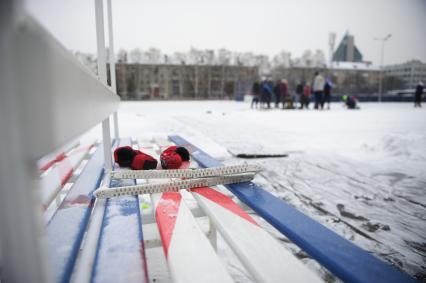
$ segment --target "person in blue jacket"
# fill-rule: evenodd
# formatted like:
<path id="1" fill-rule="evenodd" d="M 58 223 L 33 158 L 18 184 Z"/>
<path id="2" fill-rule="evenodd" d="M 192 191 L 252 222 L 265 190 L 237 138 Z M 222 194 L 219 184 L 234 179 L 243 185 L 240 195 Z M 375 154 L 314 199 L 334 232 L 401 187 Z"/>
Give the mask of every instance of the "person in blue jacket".
<path id="1" fill-rule="evenodd" d="M 267 82 L 266 78 L 262 83 L 261 87 L 262 95 L 262 103 L 266 104 L 266 106 L 269 110 L 271 108 L 270 104 L 271 102 L 273 91 L 273 84 L 271 80 L 268 80 Z"/>
<path id="2" fill-rule="evenodd" d="M 330 79 L 327 79 L 325 84 L 324 87 L 324 92 L 323 90 L 324 95 L 322 103 L 322 108 L 323 108 L 325 103 L 327 103 L 327 109 L 330 109 L 331 94 L 331 90 L 333 86 Z"/>

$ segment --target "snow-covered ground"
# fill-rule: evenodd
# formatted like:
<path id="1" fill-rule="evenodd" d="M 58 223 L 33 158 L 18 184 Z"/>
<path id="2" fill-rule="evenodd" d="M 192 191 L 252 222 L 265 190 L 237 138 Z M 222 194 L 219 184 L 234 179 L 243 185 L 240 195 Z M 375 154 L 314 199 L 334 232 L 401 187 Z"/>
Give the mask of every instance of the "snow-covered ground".
<path id="1" fill-rule="evenodd" d="M 379 104 L 373 103 L 361 105 L 361 110 L 346 110 L 339 104 L 332 104 L 331 109 L 326 111 L 303 110 L 252 110 L 248 103 L 225 101 L 194 101 L 190 102 L 122 102 L 120 110 L 120 128 L 122 136 L 136 136 L 140 137 L 158 134 L 178 134 L 228 164 L 242 162 L 231 155 L 238 153 L 289 153 L 289 158 L 260 159 L 248 161 L 261 164 L 265 169 L 254 181 L 266 189 L 341 235 L 386 261 L 398 266 L 410 274 L 425 278 L 426 268 L 426 109 L 414 109 L 412 104 L 392 103 Z M 296 246 L 277 235 L 299 257 L 304 258 Z M 308 259 L 302 259 L 312 266 L 317 265 Z"/>

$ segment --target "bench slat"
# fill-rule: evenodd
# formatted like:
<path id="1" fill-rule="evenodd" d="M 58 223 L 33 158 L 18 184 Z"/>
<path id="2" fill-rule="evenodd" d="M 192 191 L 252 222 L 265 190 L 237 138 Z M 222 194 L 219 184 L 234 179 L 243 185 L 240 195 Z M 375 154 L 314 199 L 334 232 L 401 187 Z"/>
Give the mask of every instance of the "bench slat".
<path id="1" fill-rule="evenodd" d="M 233 282 L 233 281 L 218 257 L 210 243 L 199 227 L 189 209 L 182 200 L 180 193 L 176 192 L 163 193 L 156 209 L 156 217 L 158 226 L 162 240 L 163 246 L 167 259 L 171 276 L 174 282 L 190 283 L 193 282 Z"/>
<path id="2" fill-rule="evenodd" d="M 123 197 L 121 198 L 111 198 L 106 201 L 104 217 L 101 230 L 92 278 L 92 282 L 148 282 L 145 254 L 143 243 L 142 227 L 140 213 L 138 197 Z M 112 187 L 131 185 L 135 185 L 135 180 L 111 180 L 110 185 Z M 120 146 L 132 145 L 130 139 L 121 139 Z M 114 170 L 120 170 L 118 167 Z"/>
<path id="3" fill-rule="evenodd" d="M 83 160 L 86 155 L 92 147 L 92 145 L 76 149 L 74 149 L 67 154 L 63 155 L 60 161 L 55 162 L 50 170 L 45 172 L 41 177 L 41 193 L 42 203 L 45 208 L 50 204 L 64 185 L 70 178 L 74 172 Z"/>
<path id="4" fill-rule="evenodd" d="M 251 182 L 235 184 L 226 186 L 230 191 L 278 230 L 286 236 L 339 278 L 346 282 L 416 282 L 411 277 L 370 254 L 299 211 Z M 221 163 L 187 141 L 179 136 L 170 136 L 171 140 L 178 145 L 185 145 L 192 153 L 192 157 L 198 162 L 201 167 L 212 167 L 221 166 Z"/>
<path id="5" fill-rule="evenodd" d="M 212 188 L 205 187 L 192 190 L 194 196 L 198 203 L 213 222 L 221 234 L 242 262 L 248 272 L 252 275 L 256 282 L 321 282 L 323 281 L 310 270 L 290 252 L 283 247 L 280 243 L 261 227 L 243 210 L 230 198 Z"/>
<path id="6" fill-rule="evenodd" d="M 56 282 L 68 282 L 70 278 L 83 236 L 89 219 L 91 208 L 93 204 L 92 193 L 99 185 L 102 178 L 104 161 L 102 146 L 99 146 L 88 162 L 86 166 L 61 204 L 48 223 L 47 228 L 49 254 L 55 281 Z"/>
<path id="7" fill-rule="evenodd" d="M 182 199 L 182 195 L 178 192 L 169 192 L 161 194 L 152 194 L 151 197 L 154 204 L 156 221 L 170 273 L 173 282 L 191 283 L 206 282 L 234 282 L 207 238 L 199 226 L 190 210 L 186 204 Z M 139 142 L 143 151 L 154 156 L 158 156 L 167 146 L 173 145 L 167 138 L 155 137 L 153 142 L 158 145 L 153 148 L 144 148 L 145 143 L 141 140 Z M 180 168 L 187 168 L 191 163 L 185 162 Z M 160 182 L 167 180 L 157 180 Z"/>

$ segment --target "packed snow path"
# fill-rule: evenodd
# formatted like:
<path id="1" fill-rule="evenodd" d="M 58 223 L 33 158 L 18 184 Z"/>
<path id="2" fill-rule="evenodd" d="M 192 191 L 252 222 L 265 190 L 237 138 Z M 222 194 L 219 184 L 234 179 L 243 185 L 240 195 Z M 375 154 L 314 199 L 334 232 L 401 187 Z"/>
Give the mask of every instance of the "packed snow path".
<path id="1" fill-rule="evenodd" d="M 198 101 L 194 102 L 123 102 L 120 111 L 120 126 L 122 136 L 137 136 L 161 134 L 180 134 L 212 155 L 231 164 L 244 161 L 261 165 L 266 169 L 254 181 L 338 233 L 381 258 L 400 267 L 409 274 L 425 278 L 426 271 L 426 109 L 414 109 L 412 104 L 378 103 L 363 104 L 361 110 L 346 110 L 339 104 L 333 104 L 331 110 L 320 111 L 308 110 L 251 110 L 249 103 Z M 272 154 L 290 153 L 288 158 L 252 159 L 238 159 L 232 156 L 239 153 Z M 277 234 L 289 248 L 301 258 L 307 257 L 299 249 Z M 311 265 L 317 265 L 308 259 L 304 259 Z"/>

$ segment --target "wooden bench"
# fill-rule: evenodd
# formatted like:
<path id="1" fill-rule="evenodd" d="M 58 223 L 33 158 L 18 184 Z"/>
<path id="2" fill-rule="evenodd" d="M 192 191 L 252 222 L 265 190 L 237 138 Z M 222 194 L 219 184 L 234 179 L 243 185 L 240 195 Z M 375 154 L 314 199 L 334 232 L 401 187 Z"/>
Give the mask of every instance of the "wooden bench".
<path id="1" fill-rule="evenodd" d="M 232 282 L 233 278 L 216 251 L 216 232 L 220 234 L 255 282 L 319 282 L 319 278 L 257 224 L 255 220 L 233 201 L 228 195 L 213 188 L 198 188 L 187 192 L 156 194 L 149 196 L 153 207 L 150 214 L 141 211 L 142 195 L 102 200 L 93 198 L 92 192 L 101 185 L 119 186 L 136 184 L 142 180 L 110 180 L 106 172 L 113 169 L 110 152 L 117 146 L 130 145 L 141 148 L 145 145 L 128 139 L 110 140 L 109 117 L 117 111 L 119 99 L 106 83 L 106 65 L 104 56 L 102 2 L 97 0 L 96 8 L 98 24 L 98 47 L 100 80 L 90 73 L 40 25 L 30 17 L 12 12 L 3 20 L 5 24 L 0 39 L 7 38 L 5 51 L 0 51 L 6 67 L 4 74 L 17 80 L 0 80 L 7 91 L 5 103 L 0 104 L 0 151 L 2 158 L 0 162 L 0 199 L 1 279 L 10 282 L 149 282 L 149 265 L 148 246 L 162 245 L 167 264 L 166 270 L 173 282 Z M 414 282 L 409 276 L 386 264 L 252 183 L 226 185 L 228 190 L 339 278 L 347 282 Z M 53 153 L 98 123 L 102 123 L 103 143 L 92 150 L 80 173 L 75 178 L 46 225 L 42 221 L 43 208 L 37 162 L 42 157 Z M 171 136 L 170 141 L 178 145 L 185 145 L 191 152 L 194 167 L 212 167 L 221 165 L 218 161 L 179 136 Z M 198 216 L 208 217 L 210 225 L 207 233 L 197 223 Z M 153 228 L 159 239 L 144 239 L 144 234 Z M 71 166 L 65 170 L 64 180 L 60 180 L 61 187 L 75 167 Z M 154 155 L 166 141 L 153 141 Z M 187 197 L 195 198 L 197 209 L 193 209 L 187 201 Z M 53 182 L 53 192 L 58 192 L 58 182 Z M 46 203 L 55 198 L 49 193 Z M 10 65 L 9 57 L 16 60 Z M 143 223 L 150 218 L 153 223 Z"/>

